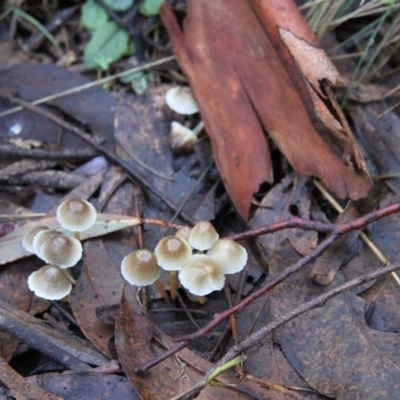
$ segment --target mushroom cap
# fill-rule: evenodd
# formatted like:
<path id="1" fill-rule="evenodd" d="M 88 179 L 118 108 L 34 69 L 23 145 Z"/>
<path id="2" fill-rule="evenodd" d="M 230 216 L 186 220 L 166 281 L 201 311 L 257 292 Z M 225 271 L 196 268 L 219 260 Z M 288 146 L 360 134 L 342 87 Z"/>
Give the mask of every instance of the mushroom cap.
<path id="1" fill-rule="evenodd" d="M 35 254 L 40 258 L 41 258 L 40 249 L 41 245 L 48 239 L 56 236 L 62 234 L 61 232 L 55 230 L 49 229 L 45 230 L 43 230 L 37 233 L 34 237 L 32 243 L 32 247 Z"/>
<path id="2" fill-rule="evenodd" d="M 28 251 L 32 253 L 36 253 L 33 247 L 33 242 L 34 238 L 38 233 L 42 231 L 49 230 L 49 228 L 44 226 L 39 226 L 30 230 L 23 238 L 22 242 L 22 246 Z"/>
<path id="3" fill-rule="evenodd" d="M 130 253 L 122 260 L 121 267 L 121 272 L 125 280 L 127 280 L 131 284 L 138 286 L 144 286 L 152 284 L 159 278 L 161 270 L 157 263 L 154 253 L 146 249 L 139 249 Z"/>
<path id="4" fill-rule="evenodd" d="M 74 266 L 82 258 L 82 245 L 79 240 L 61 233 L 50 237 L 41 244 L 39 251 L 39 257 L 49 264 L 55 265 L 61 268 L 68 268 Z"/>
<path id="5" fill-rule="evenodd" d="M 188 240 L 191 246 L 196 249 L 202 251 L 210 249 L 219 238 L 219 236 L 212 224 L 208 221 L 199 221 L 191 230 Z"/>
<path id="6" fill-rule="evenodd" d="M 192 254 L 192 249 L 189 243 L 185 240 L 175 236 L 166 236 L 158 242 L 154 252 L 157 259 L 157 262 L 163 269 L 171 271 L 172 270 L 178 270 L 182 269 L 183 265 L 191 258 Z"/>
<path id="7" fill-rule="evenodd" d="M 181 124 L 179 122 L 173 121 L 171 124 L 171 129 L 169 135 L 169 145 L 171 149 L 174 153 L 188 153 L 193 152 L 194 148 L 194 144 L 195 144 L 197 140 L 197 136 L 192 130 Z"/>
<path id="8" fill-rule="evenodd" d="M 189 87 L 185 86 L 176 86 L 169 89 L 166 93 L 165 99 L 166 103 L 171 109 L 179 114 L 188 115 L 192 115 L 199 111 L 198 105 L 195 100 Z"/>
<path id="9" fill-rule="evenodd" d="M 188 226 L 184 226 L 180 228 L 179 228 L 175 234 L 175 236 L 185 240 L 188 241 L 189 236 L 190 234 L 191 228 Z"/>
<path id="10" fill-rule="evenodd" d="M 226 239 L 219 239 L 207 253 L 208 256 L 219 262 L 223 269 L 225 274 L 233 274 L 242 270 L 246 264 L 248 256 L 245 248 L 239 244 L 232 240 Z"/>
<path id="11" fill-rule="evenodd" d="M 85 230 L 91 227 L 95 223 L 97 216 L 97 212 L 93 205 L 89 202 L 85 200 L 72 198 L 73 199 L 68 199 L 61 203 L 57 209 L 57 220 L 62 226 L 64 228 L 74 232 L 80 232 Z"/>
<path id="12" fill-rule="evenodd" d="M 213 291 L 222 289 L 225 282 L 225 275 L 221 265 L 215 260 L 203 254 L 194 254 L 191 258 L 179 272 L 179 279 L 182 285 L 191 293 L 198 296 L 205 296 Z"/>
<path id="13" fill-rule="evenodd" d="M 28 278 L 28 286 L 30 290 L 34 292 L 36 296 L 50 300 L 58 300 L 63 298 L 71 292 L 72 285 L 64 271 L 58 267 L 53 265 L 47 265 L 32 273 Z"/>

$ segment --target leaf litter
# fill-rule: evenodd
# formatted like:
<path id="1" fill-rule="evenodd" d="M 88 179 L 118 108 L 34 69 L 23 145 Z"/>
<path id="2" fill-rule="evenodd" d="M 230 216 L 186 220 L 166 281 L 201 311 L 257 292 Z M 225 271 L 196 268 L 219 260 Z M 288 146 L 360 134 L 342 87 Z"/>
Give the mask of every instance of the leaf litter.
<path id="1" fill-rule="evenodd" d="M 230 15 L 225 14 L 226 1 L 220 0 L 206 6 L 190 0 L 182 33 L 165 4 L 161 13 L 178 61 L 196 97 L 211 143 L 202 137 L 191 154 L 176 157 L 168 147 L 168 131 L 172 120 L 185 121 L 164 106 L 164 95 L 172 80 L 184 79 L 175 66 L 162 72 L 142 96 L 114 91 L 112 95 L 98 88 L 50 101 L 47 110 L 72 121 L 128 164 L 133 175 L 116 166 L 105 165 L 102 171 L 91 172 L 66 197 L 91 198 L 100 212 L 97 225 L 85 234 L 84 258 L 75 271 L 77 284 L 66 303 L 54 304 L 35 298 L 26 286 L 26 277 L 41 264 L 22 249 L 21 239 L 29 228 L 42 225 L 57 226 L 53 213 L 62 196 L 60 186 L 51 190 L 44 174 L 50 169 L 71 172 L 79 161 L 39 163 L 2 160 L 2 248 L 0 277 L 2 322 L 0 354 L 6 375 L 13 381 L 33 384 L 63 398 L 119 398 L 124 397 L 160 399 L 199 394 L 199 398 L 310 398 L 367 399 L 396 398 L 399 379 L 397 283 L 390 277 L 382 277 L 332 299 L 325 304 L 290 321 L 248 350 L 244 364 L 235 368 L 241 379 L 227 371 L 217 376 L 217 387 L 209 384 L 200 392 L 195 386 L 214 365 L 209 361 L 283 314 L 350 279 L 381 267 L 381 263 L 360 239 L 358 229 L 343 237 L 320 257 L 286 279 L 225 324 L 222 320 L 214 331 L 171 356 L 162 360 L 143 376 L 137 373 L 143 365 L 177 345 L 172 339 L 197 330 L 186 314 L 189 307 L 199 327 L 208 324 L 213 318 L 281 272 L 283 268 L 310 254 L 326 234 L 297 227 L 259 237 L 246 243 L 253 253 L 246 272 L 230 278 L 226 293 L 213 293 L 202 307 L 181 290 L 179 303 L 165 303 L 153 288 L 143 292 L 126 284 L 120 273 L 120 261 L 130 251 L 145 246 L 153 249 L 172 220 L 179 226 L 199 220 L 214 220 L 220 232 L 229 235 L 246 229 L 245 219 L 250 218 L 247 228 L 253 229 L 296 218 L 342 223 L 398 201 L 395 177 L 375 186 L 364 203 L 352 202 L 338 218 L 308 178 L 298 174 L 316 175 L 339 197 L 357 199 L 366 195 L 371 183 L 366 169 L 377 174 L 397 173 L 397 114 L 381 101 L 373 105 L 352 104 L 348 109 L 355 132 L 355 140 L 330 90 L 343 79 L 289 1 L 283 3 L 284 15 L 275 5 L 265 10 L 261 1 L 229 2 Z M 30 101 L 91 81 L 68 68 L 40 64 L 22 64 L 6 68 L 0 78 L 0 88 Z M 15 134 L 26 141 L 35 140 L 47 154 L 61 150 L 79 151 L 88 145 L 68 132 L 60 134 L 58 125 L 28 110 L 0 118 L 0 144 L 11 144 Z M 396 262 L 397 214 L 370 224 L 366 232 L 389 261 Z M 61 373 L 54 373 L 40 362 L 27 379 L 10 374 L 9 361 L 18 371 L 18 353 L 29 355 L 17 341 L 53 360 Z M 39 175 L 35 183 L 21 180 L 12 183 L 11 176 L 27 176 L 31 170 Z M 19 397 L 28 386 L 11 386 L 3 377 L 0 381 Z M 110 359 L 119 361 L 107 375 L 98 374 L 94 364 L 106 370 Z M 140 217 L 165 222 L 165 227 L 140 224 Z M 250 208 L 253 197 L 263 182 L 269 182 L 257 196 L 259 209 Z M 29 316 L 28 312 L 46 319 L 52 328 Z M 279 148 L 297 172 L 292 171 L 275 146 Z M 220 177 L 210 165 L 214 154 Z M 193 127 L 198 116 L 185 119 Z M 264 128 L 275 143 L 264 138 Z M 160 279 L 169 290 L 165 273 Z M 272 186 L 272 166 L 277 183 Z M 82 334 L 86 339 L 79 339 L 71 332 Z M 232 204 L 242 219 L 232 213 Z M 11 107 L 1 100 L 2 109 Z M 16 65 L 24 59 L 17 55 Z"/>

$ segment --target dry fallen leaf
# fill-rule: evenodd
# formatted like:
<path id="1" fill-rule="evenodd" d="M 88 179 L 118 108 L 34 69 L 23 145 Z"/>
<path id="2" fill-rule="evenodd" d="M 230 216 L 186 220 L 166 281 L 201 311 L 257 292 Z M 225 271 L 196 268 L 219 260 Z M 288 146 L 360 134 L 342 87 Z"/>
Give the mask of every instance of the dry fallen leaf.
<path id="1" fill-rule="evenodd" d="M 252 195 L 263 181 L 272 182 L 273 178 L 268 145 L 263 133 L 264 127 L 297 172 L 308 176 L 313 175 L 318 177 L 341 198 L 349 197 L 356 199 L 367 195 L 371 183 L 360 152 L 342 118 L 329 113 L 326 103 L 331 101 L 320 86 L 320 80 L 338 81 L 338 74 L 320 48 L 316 39 L 310 40 L 311 34 L 304 36 L 305 23 L 294 31 L 289 28 L 302 22 L 301 16 L 291 1 L 250 2 L 241 0 L 218 0 L 211 2 L 188 0 L 188 15 L 181 30 L 166 3 L 162 5 L 162 19 L 171 39 L 178 62 L 188 78 L 213 146 L 216 162 L 229 195 L 240 214 L 247 219 Z M 315 65 L 303 63 L 309 57 L 299 57 L 305 50 L 314 63 L 324 65 L 315 76 L 311 74 Z M 283 24 L 282 16 L 288 20 L 287 24 Z"/>

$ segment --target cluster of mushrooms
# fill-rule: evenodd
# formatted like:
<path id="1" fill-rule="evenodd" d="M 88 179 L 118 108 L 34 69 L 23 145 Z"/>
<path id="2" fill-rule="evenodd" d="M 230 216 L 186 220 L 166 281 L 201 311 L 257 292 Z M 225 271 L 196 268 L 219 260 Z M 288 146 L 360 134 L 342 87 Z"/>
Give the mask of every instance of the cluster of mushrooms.
<path id="1" fill-rule="evenodd" d="M 80 232 L 87 230 L 95 223 L 97 216 L 96 210 L 92 204 L 85 200 L 79 199 L 68 199 L 61 203 L 57 210 L 56 216 L 61 227 L 71 232 L 72 236 L 56 230 L 50 229 L 44 226 L 36 227 L 25 235 L 22 242 L 23 247 L 28 251 L 35 254 L 47 264 L 31 274 L 28 279 L 28 287 L 32 291 L 39 297 L 51 300 L 58 300 L 63 298 L 71 292 L 72 288 L 72 284 L 76 283 L 71 273 L 70 268 L 76 265 L 81 258 L 83 249 L 80 240 Z"/>
<path id="2" fill-rule="evenodd" d="M 233 240 L 221 239 L 212 224 L 207 221 L 200 221 L 193 228 L 183 227 L 178 230 L 175 235 L 167 236 L 160 240 L 153 252 L 146 249 L 135 250 L 126 256 L 121 262 L 121 272 L 126 281 L 139 287 L 154 284 L 168 302 L 170 298 L 159 279 L 162 269 L 168 271 L 170 280 L 170 296 L 173 301 L 177 296 L 177 277 L 184 288 L 194 295 L 198 296 L 198 300 L 203 303 L 207 294 L 224 287 L 226 274 L 233 274 L 242 270 L 247 263 L 247 250 Z M 35 254 L 47 264 L 31 274 L 28 279 L 28 288 L 39 297 L 51 300 L 60 300 L 69 294 L 75 281 L 69 269 L 81 259 L 83 250 L 80 240 L 80 232 L 87 230 L 95 223 L 97 216 L 96 210 L 88 201 L 79 199 L 67 199 L 57 209 L 57 220 L 64 229 L 71 231 L 71 235 L 43 226 L 37 227 L 27 233 L 23 239 L 22 245 L 28 251 Z"/>
<path id="3" fill-rule="evenodd" d="M 190 292 L 198 297 L 199 302 L 203 303 L 207 294 L 224 287 L 226 274 L 233 274 L 242 270 L 247 263 L 247 252 L 244 247 L 232 240 L 226 239 L 221 239 L 211 223 L 207 221 L 200 221 L 192 229 L 185 227 L 178 230 L 174 236 L 167 236 L 160 240 L 155 248 L 154 253 L 146 249 L 135 250 L 124 258 L 121 265 L 121 271 L 124 278 L 130 283 L 137 286 L 143 286 L 154 284 L 166 300 L 170 300 L 159 279 L 161 268 L 169 272 L 171 300 L 175 299 L 177 295 L 177 275 L 182 286 Z"/>

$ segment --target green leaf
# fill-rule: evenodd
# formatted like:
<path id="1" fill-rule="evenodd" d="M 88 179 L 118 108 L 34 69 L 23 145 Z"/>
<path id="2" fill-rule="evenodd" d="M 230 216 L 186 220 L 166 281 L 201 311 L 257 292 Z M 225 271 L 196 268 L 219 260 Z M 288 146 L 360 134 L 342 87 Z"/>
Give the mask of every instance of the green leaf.
<path id="1" fill-rule="evenodd" d="M 89 0 L 82 6 L 81 15 L 81 22 L 84 27 L 92 31 L 99 27 L 107 22 L 108 16 L 105 10 L 93 0 Z"/>
<path id="2" fill-rule="evenodd" d="M 91 39 L 87 45 L 84 52 L 84 63 L 87 69 L 97 69 L 106 70 L 112 62 L 119 60 L 123 55 L 127 54 L 130 49 L 130 38 L 127 31 L 119 27 L 119 25 L 113 21 L 109 21 L 99 27 L 94 31 Z"/>
<path id="3" fill-rule="evenodd" d="M 22 239 L 29 231 L 38 226 L 47 226 L 48 228 L 57 230 L 68 234 L 72 234 L 69 231 L 62 229 L 56 218 L 57 217 L 49 217 L 23 225 L 6 235 L 0 238 L 0 247 L 2 250 L 0 254 L 0 265 L 2 265 L 33 254 L 28 252 L 22 247 Z M 101 213 L 97 215 L 97 220 L 93 226 L 80 234 L 82 240 L 88 239 L 100 236 L 132 226 L 138 225 L 141 223 L 140 219 L 136 217 L 124 216 L 117 214 L 103 214 Z"/>
<path id="4" fill-rule="evenodd" d="M 143 0 L 139 7 L 139 9 L 140 13 L 147 17 L 154 16 L 158 15 L 160 11 L 160 7 L 162 3 L 165 0 Z"/>
<path id="5" fill-rule="evenodd" d="M 108 6 L 115 11 L 125 11 L 131 7 L 133 3 L 133 0 L 104 0 L 104 3 Z"/>
<path id="6" fill-rule="evenodd" d="M 141 95 L 145 92 L 148 86 L 148 82 L 153 82 L 155 81 L 155 77 L 154 73 L 150 72 L 151 73 L 145 73 L 141 71 L 135 73 L 133 73 L 120 78 L 120 81 L 125 84 L 131 84 L 132 88 L 136 94 Z"/>

